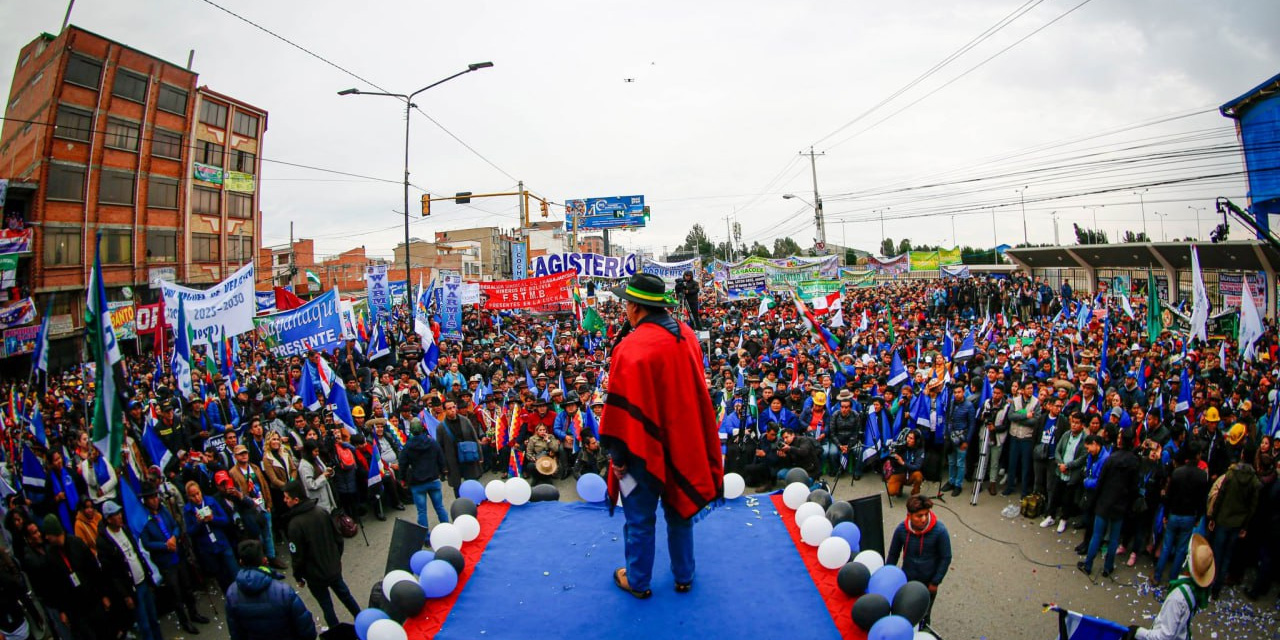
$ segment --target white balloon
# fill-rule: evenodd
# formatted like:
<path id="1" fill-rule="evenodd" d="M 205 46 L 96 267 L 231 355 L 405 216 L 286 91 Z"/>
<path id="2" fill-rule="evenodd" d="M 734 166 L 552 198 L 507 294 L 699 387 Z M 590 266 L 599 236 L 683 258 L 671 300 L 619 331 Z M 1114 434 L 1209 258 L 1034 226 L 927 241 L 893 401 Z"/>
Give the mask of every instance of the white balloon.
<path id="1" fill-rule="evenodd" d="M 834 570 L 843 567 L 849 560 L 852 550 L 847 540 L 838 536 L 830 536 L 821 542 L 818 547 L 817 556 L 821 565 L 825 568 Z"/>
<path id="2" fill-rule="evenodd" d="M 867 567 L 873 575 L 876 571 L 884 566 L 884 560 L 875 550 L 863 550 L 854 557 L 854 561 L 862 564 Z"/>
<path id="3" fill-rule="evenodd" d="M 801 504 L 795 513 L 795 523 L 801 527 L 806 520 L 814 516 L 825 516 L 825 512 L 820 504 L 806 501 L 804 504 Z"/>
<path id="4" fill-rule="evenodd" d="M 743 495 L 746 487 L 744 478 L 740 475 L 736 473 L 729 473 L 724 476 L 724 497 L 727 499 L 735 499 Z"/>
<path id="5" fill-rule="evenodd" d="M 912 640 L 937 640 L 936 636 L 928 632 L 922 630 L 918 630 L 914 636 Z"/>
<path id="6" fill-rule="evenodd" d="M 382 583 L 382 591 L 388 602 L 391 598 L 390 594 L 392 585 L 404 580 L 417 580 L 416 576 L 408 571 L 400 570 L 394 570 L 387 573 Z"/>
<path id="7" fill-rule="evenodd" d="M 469 542 L 474 540 L 479 536 L 481 529 L 479 522 L 475 517 L 468 514 L 464 514 L 457 517 L 452 523 L 458 530 L 464 542 Z"/>
<path id="8" fill-rule="evenodd" d="M 498 503 L 505 501 L 506 497 L 505 485 L 502 480 L 495 479 L 488 482 L 485 488 L 486 499 L 491 502 Z"/>
<path id="9" fill-rule="evenodd" d="M 784 489 L 783 496 L 783 500 L 785 505 L 793 510 L 797 509 L 806 502 L 810 493 L 809 487 L 802 483 L 796 482 L 790 484 Z"/>
<path id="10" fill-rule="evenodd" d="M 407 633 L 401 625 L 393 620 L 389 619 L 381 619 L 373 622 L 368 628 L 366 635 L 366 640 L 407 640 Z"/>
<path id="11" fill-rule="evenodd" d="M 438 549 L 444 547 L 451 547 L 461 550 L 463 539 L 462 533 L 456 525 L 451 523 L 440 523 L 430 531 L 430 544 L 433 549 Z"/>
<path id="12" fill-rule="evenodd" d="M 819 546 L 819 544 L 830 537 L 834 526 L 824 517 L 820 518 L 812 517 L 804 521 L 800 528 L 802 541 L 811 546 Z"/>
<path id="13" fill-rule="evenodd" d="M 516 506 L 522 505 L 528 502 L 531 496 L 532 488 L 528 482 L 524 479 L 519 477 L 512 477 L 505 481 L 506 498 L 509 503 Z"/>

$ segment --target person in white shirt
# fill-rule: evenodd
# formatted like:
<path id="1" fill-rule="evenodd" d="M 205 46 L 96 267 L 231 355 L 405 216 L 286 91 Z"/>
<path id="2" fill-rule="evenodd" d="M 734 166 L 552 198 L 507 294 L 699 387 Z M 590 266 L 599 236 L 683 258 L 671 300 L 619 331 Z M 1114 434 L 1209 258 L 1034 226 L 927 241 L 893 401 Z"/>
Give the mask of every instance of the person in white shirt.
<path id="1" fill-rule="evenodd" d="M 101 451 L 95 446 L 91 446 L 89 457 L 81 461 L 79 465 L 79 470 L 86 483 L 88 490 L 88 495 L 100 509 L 105 502 L 118 502 L 118 495 L 117 488 L 118 480 L 116 472 L 112 467 L 102 456 Z"/>
<path id="2" fill-rule="evenodd" d="M 1178 577 L 1169 584 L 1168 594 L 1150 629 L 1135 625 L 1130 626 L 1127 638 L 1139 640 L 1190 640 L 1190 625 L 1194 615 L 1209 602 L 1209 587 L 1213 584 L 1216 573 L 1214 557 L 1211 546 L 1205 538 L 1198 534 L 1192 534 L 1187 561 Z"/>
<path id="3" fill-rule="evenodd" d="M 124 519 L 121 506 L 114 502 L 106 502 L 103 507 L 104 517 L 96 544 L 98 559 L 103 571 L 109 597 L 116 603 L 122 604 L 121 611 L 132 610 L 138 632 L 137 636 L 143 640 L 161 640 L 163 636 L 159 626 L 154 587 L 154 577 L 158 570 L 153 567 L 144 549 L 132 532 L 124 528 Z"/>

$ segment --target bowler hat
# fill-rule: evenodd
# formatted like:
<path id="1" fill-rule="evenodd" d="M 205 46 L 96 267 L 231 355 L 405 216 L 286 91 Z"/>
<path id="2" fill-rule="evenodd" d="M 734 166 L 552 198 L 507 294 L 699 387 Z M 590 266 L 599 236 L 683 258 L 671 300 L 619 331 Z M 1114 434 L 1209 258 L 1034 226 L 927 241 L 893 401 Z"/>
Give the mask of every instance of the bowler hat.
<path id="1" fill-rule="evenodd" d="M 663 280 L 655 275 L 647 273 L 636 273 L 626 283 L 612 289 L 612 293 L 621 299 L 645 306 L 662 307 L 666 308 L 678 306 L 673 297 L 666 292 L 666 286 Z"/>

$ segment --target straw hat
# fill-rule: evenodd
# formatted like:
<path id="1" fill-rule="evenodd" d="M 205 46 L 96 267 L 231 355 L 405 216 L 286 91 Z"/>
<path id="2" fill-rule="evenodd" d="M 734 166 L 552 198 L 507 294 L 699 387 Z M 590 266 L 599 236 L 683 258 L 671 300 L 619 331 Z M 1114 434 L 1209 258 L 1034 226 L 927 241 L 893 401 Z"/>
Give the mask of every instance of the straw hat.
<path id="1" fill-rule="evenodd" d="M 1210 543 L 1201 534 L 1193 534 L 1190 541 L 1187 564 L 1189 572 L 1196 584 L 1203 588 L 1208 588 L 1214 581 L 1216 574 L 1215 560 Z"/>
<path id="2" fill-rule="evenodd" d="M 543 475 L 554 475 L 558 469 L 558 462 L 554 457 L 548 456 L 542 456 L 537 459 L 535 465 L 537 472 Z"/>

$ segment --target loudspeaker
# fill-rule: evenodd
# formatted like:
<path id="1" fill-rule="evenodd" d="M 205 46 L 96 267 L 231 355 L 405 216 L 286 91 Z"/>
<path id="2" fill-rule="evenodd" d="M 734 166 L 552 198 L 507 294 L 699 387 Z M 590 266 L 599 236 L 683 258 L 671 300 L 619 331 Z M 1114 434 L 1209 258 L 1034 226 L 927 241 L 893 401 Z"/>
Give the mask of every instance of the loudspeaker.
<path id="1" fill-rule="evenodd" d="M 854 522 L 859 528 L 861 535 L 861 549 L 866 550 L 870 549 L 878 552 L 882 557 L 885 553 L 886 549 L 883 525 L 883 510 L 881 502 L 883 493 L 847 501 L 854 508 Z"/>
<path id="2" fill-rule="evenodd" d="M 393 530 L 386 560 L 384 574 L 397 569 L 408 571 L 411 556 L 417 551 L 422 550 L 428 538 L 428 529 L 412 522 L 397 518 L 394 522 Z"/>

